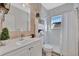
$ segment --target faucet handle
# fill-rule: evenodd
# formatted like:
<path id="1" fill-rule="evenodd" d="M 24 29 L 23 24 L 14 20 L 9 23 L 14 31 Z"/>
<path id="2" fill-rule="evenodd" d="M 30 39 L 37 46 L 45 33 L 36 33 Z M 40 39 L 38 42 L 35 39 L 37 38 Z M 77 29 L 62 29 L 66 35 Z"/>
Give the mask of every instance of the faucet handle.
<path id="1" fill-rule="evenodd" d="M 35 36 L 35 34 L 31 34 L 32 38 L 36 37 Z"/>
<path id="2" fill-rule="evenodd" d="M 21 37 L 24 37 L 26 35 L 22 34 L 21 33 Z"/>

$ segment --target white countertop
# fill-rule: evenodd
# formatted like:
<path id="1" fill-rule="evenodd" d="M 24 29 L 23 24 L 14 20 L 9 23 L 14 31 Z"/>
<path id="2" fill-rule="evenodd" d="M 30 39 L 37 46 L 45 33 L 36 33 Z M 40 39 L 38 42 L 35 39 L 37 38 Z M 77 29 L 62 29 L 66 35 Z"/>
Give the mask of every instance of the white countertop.
<path id="1" fill-rule="evenodd" d="M 21 41 L 19 41 L 19 38 L 16 38 L 16 39 L 9 39 L 9 40 L 4 41 L 6 45 L 5 46 L 0 46 L 0 55 L 3 55 L 14 50 L 22 47 L 31 43 L 40 40 L 39 38 L 29 38 L 29 37 L 24 37 L 24 40 L 23 40 L 24 41 L 24 40 L 27 40 L 27 41 L 25 41 L 26 43 L 18 44 L 18 42 L 21 42 Z M 30 40 L 28 41 L 28 40 Z"/>

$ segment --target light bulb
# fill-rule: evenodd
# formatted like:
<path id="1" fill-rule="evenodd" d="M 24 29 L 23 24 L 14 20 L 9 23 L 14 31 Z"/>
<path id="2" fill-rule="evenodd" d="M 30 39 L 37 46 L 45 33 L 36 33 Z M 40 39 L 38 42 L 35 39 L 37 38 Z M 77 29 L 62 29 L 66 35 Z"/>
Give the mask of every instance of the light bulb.
<path id="1" fill-rule="evenodd" d="M 23 4 L 21 5 L 24 7 L 27 5 Z"/>

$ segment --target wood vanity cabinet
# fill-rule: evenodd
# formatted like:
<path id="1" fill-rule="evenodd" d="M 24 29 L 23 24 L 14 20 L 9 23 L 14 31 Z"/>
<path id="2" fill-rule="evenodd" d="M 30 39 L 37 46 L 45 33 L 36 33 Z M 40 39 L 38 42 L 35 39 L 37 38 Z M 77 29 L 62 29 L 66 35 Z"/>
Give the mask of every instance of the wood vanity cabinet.
<path id="1" fill-rule="evenodd" d="M 40 41 L 36 41 L 38 42 L 34 42 L 27 45 L 19 48 L 10 52 L 7 53 L 3 56 L 42 56 L 42 47 Z"/>

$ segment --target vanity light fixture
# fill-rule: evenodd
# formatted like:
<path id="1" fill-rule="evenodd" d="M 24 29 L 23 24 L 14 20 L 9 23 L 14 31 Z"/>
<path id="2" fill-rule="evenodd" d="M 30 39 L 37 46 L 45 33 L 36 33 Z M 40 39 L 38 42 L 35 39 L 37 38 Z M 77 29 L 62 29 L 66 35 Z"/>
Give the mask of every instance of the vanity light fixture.
<path id="1" fill-rule="evenodd" d="M 36 13 L 36 16 L 37 18 L 41 16 L 40 15 L 39 13 Z"/>
<path id="2" fill-rule="evenodd" d="M 29 7 L 31 6 L 27 3 L 23 3 L 22 6 L 25 7 Z"/>
<path id="3" fill-rule="evenodd" d="M 10 4 L 8 3 L 0 3 L 0 12 L 5 13 L 3 14 L 7 14 L 10 8 Z"/>
<path id="4" fill-rule="evenodd" d="M 25 7 L 25 4 L 23 2 L 22 6 Z"/>

